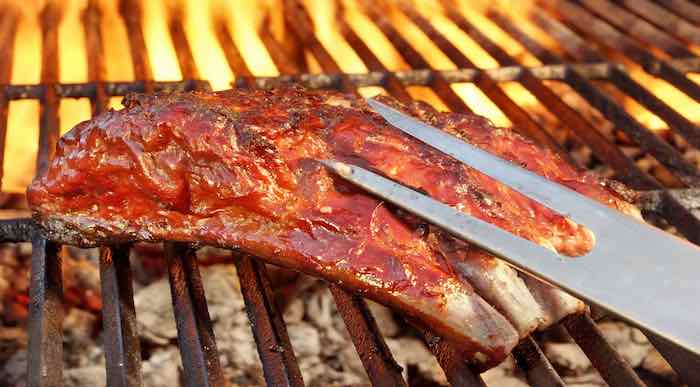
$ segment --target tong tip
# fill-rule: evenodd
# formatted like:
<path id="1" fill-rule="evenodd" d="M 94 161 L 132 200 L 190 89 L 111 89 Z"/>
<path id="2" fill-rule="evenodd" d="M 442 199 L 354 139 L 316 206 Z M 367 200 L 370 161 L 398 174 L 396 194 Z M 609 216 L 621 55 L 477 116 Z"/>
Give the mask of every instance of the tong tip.
<path id="1" fill-rule="evenodd" d="M 328 159 L 320 159 L 319 162 L 332 171 L 342 177 L 349 177 L 354 173 L 353 166 L 339 161 Z"/>

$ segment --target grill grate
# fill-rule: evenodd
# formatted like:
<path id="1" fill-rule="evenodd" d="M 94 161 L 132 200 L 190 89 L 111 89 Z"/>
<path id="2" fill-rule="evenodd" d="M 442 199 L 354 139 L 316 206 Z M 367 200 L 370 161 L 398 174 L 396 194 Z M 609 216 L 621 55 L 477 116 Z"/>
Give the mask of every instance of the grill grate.
<path id="1" fill-rule="evenodd" d="M 674 131 L 695 147 L 700 147 L 700 129 L 632 78 L 624 67 L 607 59 L 611 55 L 623 56 L 698 101 L 700 87 L 684 74 L 700 71 L 700 61 L 682 42 L 697 42 L 699 7 L 683 0 L 655 4 L 648 0 L 611 2 L 606 0 L 538 1 L 543 8 L 532 8 L 527 17 L 557 41 L 567 57 L 562 58 L 519 29 L 511 18 L 492 10 L 486 16 L 542 62 L 544 67 L 526 68 L 445 1 L 446 16 L 503 66 L 486 72 L 479 69 L 419 12 L 403 2 L 399 9 L 458 66 L 458 70 L 436 71 L 382 13 L 368 6 L 366 14 L 413 69 L 395 73 L 386 68 L 341 16 L 336 20 L 341 33 L 371 72 L 364 74 L 345 74 L 315 35 L 306 9 L 294 0 L 284 0 L 285 19 L 295 43 L 312 53 L 324 74 L 302 74 L 268 30 L 259 33 L 277 67 L 286 74 L 278 77 L 253 77 L 225 24 L 217 22 L 216 34 L 239 87 L 268 87 L 297 81 L 314 88 L 333 88 L 356 94 L 359 87 L 380 86 L 403 102 L 411 99 L 407 86 L 428 86 L 452 111 L 472 111 L 450 86 L 456 83 L 473 82 L 523 133 L 569 157 L 557 141 L 499 87 L 500 82 L 517 81 L 566 124 L 573 137 L 590 148 L 596 157 L 615 171 L 616 176 L 631 187 L 648 193 L 649 207 L 694 243 L 700 243 L 700 221 L 695 215 L 700 173 L 680 152 L 636 120 L 597 86 L 603 81 L 658 115 Z M 60 84 L 58 77 L 58 23 L 60 10 L 50 1 L 41 14 L 43 58 L 40 85 L 9 85 L 13 55 L 0 57 L 0 146 L 4 147 L 9 99 L 35 99 L 41 101 L 38 170 L 44 169 L 51 158 L 59 133 L 58 105 L 61 98 L 89 97 L 94 115 L 106 109 L 108 98 L 134 92 L 169 90 L 209 90 L 209 83 L 200 79 L 179 13 L 171 12 L 168 25 L 184 80 L 179 82 L 155 82 L 146 49 L 139 1 L 123 0 L 119 11 L 127 27 L 136 82 L 106 82 L 100 8 L 91 0 L 83 13 L 89 82 L 84 84 Z M 44 239 L 29 219 L 0 220 L 0 242 L 33 241 L 29 329 L 28 386 L 54 386 L 62 383 L 62 290 L 59 245 Z M 224 385 L 224 381 L 194 250 L 189 246 L 168 241 L 165 248 L 186 385 Z M 137 336 L 128 246 L 102 247 L 100 257 L 107 378 L 109 386 L 137 386 L 141 384 L 139 340 Z M 275 304 L 265 266 L 251 256 L 235 254 L 233 258 L 268 385 L 300 386 L 304 384 L 279 310 Z M 363 299 L 331 285 L 331 291 L 368 375 L 374 386 L 407 385 Z M 547 80 L 565 83 L 633 141 L 664 165 L 685 187 L 672 191 L 640 168 L 547 85 Z M 594 321 L 586 315 L 566 317 L 562 324 L 590 359 L 603 378 L 612 386 L 643 386 L 641 379 L 602 336 Z M 565 385 L 533 339 L 528 337 L 515 348 L 514 357 L 532 385 L 559 386 Z M 454 347 L 425 331 L 425 340 L 454 386 L 484 386 L 483 380 L 460 359 Z M 700 384 L 700 366 L 685 353 L 660 339 L 649 337 L 687 384 Z M 0 23 L 0 44 L 11 54 L 18 14 L 6 8 Z M 596 50 L 585 39 L 605 47 L 603 53 Z M 641 42 L 661 54 L 652 54 Z"/>

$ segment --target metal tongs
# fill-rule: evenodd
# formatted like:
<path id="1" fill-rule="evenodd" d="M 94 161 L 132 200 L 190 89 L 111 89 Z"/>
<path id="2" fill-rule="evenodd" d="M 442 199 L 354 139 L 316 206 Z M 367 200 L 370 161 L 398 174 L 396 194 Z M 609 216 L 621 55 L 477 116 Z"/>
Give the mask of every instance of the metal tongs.
<path id="1" fill-rule="evenodd" d="M 607 207 L 587 197 L 480 149 L 370 98 L 369 105 L 393 126 L 471 167 L 507 185 L 532 199 L 587 228 L 595 234 L 595 245 L 587 254 L 574 258 L 563 256 L 484 221 L 458 211 L 419 192 L 362 168 L 337 161 L 325 160 L 324 164 L 338 175 L 377 196 L 439 227 L 496 255 L 518 269 L 565 290 L 573 295 L 613 313 L 700 356 L 700 248 L 690 243 Z"/>

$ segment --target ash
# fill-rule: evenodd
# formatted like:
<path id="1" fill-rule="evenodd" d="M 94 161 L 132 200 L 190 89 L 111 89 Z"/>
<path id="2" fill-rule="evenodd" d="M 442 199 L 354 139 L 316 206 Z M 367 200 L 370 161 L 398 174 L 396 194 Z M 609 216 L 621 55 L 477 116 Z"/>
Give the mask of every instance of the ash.
<path id="1" fill-rule="evenodd" d="M 369 381 L 328 289 L 322 282 L 270 267 L 270 272 L 280 304 L 284 305 L 284 319 L 306 386 L 350 386 L 369 385 Z M 63 248 L 66 309 L 64 323 L 64 380 L 66 386 L 106 386 L 102 341 L 97 251 Z M 162 251 L 155 245 L 137 245 L 132 250 L 132 264 L 135 280 L 135 303 L 143 356 L 143 386 L 177 387 L 183 385 L 183 372 L 177 344 L 177 334 Z M 235 266 L 228 263 L 229 252 L 204 247 L 198 251 L 201 272 L 224 375 L 232 386 L 265 386 L 262 369 L 240 291 Z M 0 386 L 24 386 L 27 338 L 25 327 L 27 312 L 26 302 L 31 246 L 26 244 L 0 246 L 0 293 L 2 297 L 2 325 L 0 329 Z M 447 386 L 447 380 L 439 365 L 415 330 L 387 308 L 369 301 L 369 306 L 397 362 L 402 366 L 404 375 L 412 386 Z M 599 325 L 606 337 L 622 355 L 642 376 L 649 386 L 672 386 L 679 385 L 671 368 L 639 331 L 621 323 L 610 321 Z M 576 344 L 559 331 L 554 330 L 538 337 L 547 356 L 569 386 L 602 386 L 606 385 Z M 487 385 L 516 387 L 529 385 L 511 357 L 504 363 L 482 375 Z"/>

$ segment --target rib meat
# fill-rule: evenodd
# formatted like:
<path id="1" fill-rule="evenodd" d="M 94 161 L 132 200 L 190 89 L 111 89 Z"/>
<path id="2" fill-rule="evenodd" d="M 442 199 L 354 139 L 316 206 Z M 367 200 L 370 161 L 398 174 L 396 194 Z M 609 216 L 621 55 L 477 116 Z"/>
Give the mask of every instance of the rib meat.
<path id="1" fill-rule="evenodd" d="M 514 270 L 482 250 L 454 238 L 332 176 L 315 160 L 331 158 L 367 167 L 422 191 L 454 207 L 563 254 L 582 255 L 593 242 L 587 230 L 480 173 L 407 136 L 373 113 L 362 99 L 331 92 L 286 88 L 271 90 L 234 90 L 212 93 L 177 93 L 128 96 L 123 110 L 106 112 L 75 127 L 60 140 L 55 158 L 43 175 L 37 177 L 27 192 L 35 216 L 54 240 L 87 246 L 104 243 L 172 240 L 243 249 L 269 262 L 319 276 L 399 310 L 446 338 L 455 341 L 470 359 L 484 367 L 500 362 L 520 338 L 538 327 L 584 308 L 579 301 L 531 279 L 522 280 Z M 495 128 L 485 119 L 471 115 L 439 113 L 424 104 L 402 105 L 387 97 L 384 101 L 482 148 L 634 216 L 639 212 L 602 178 L 576 170 L 554 154 L 505 129 Z"/>

